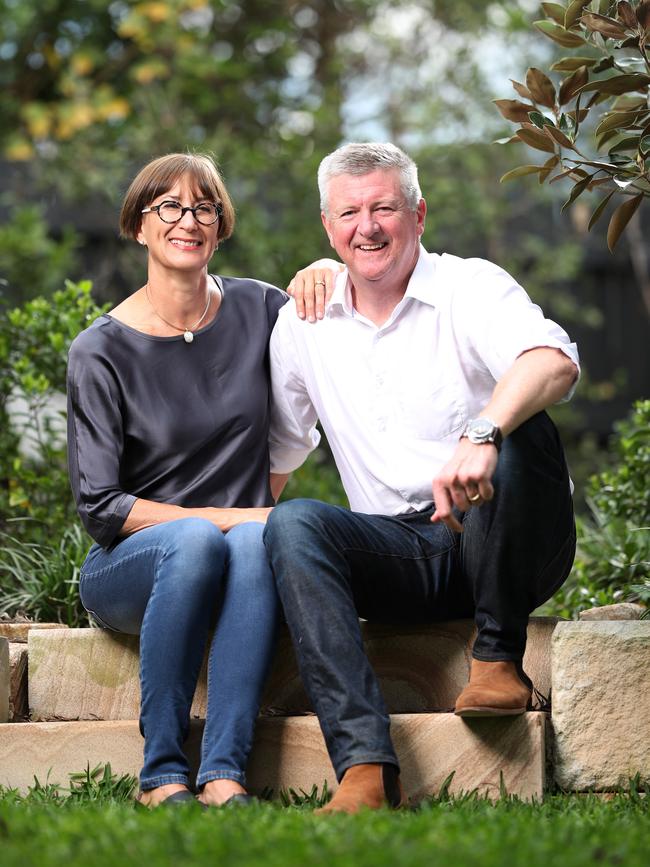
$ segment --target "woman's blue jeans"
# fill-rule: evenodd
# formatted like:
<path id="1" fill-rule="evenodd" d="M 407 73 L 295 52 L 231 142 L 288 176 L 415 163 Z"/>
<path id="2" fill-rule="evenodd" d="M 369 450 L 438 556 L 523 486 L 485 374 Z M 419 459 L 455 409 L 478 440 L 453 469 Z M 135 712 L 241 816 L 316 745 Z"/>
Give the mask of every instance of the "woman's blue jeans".
<path id="1" fill-rule="evenodd" d="M 107 550 L 94 544 L 81 570 L 80 591 L 83 604 L 101 626 L 120 632 L 140 635 L 141 731 L 144 737 L 144 765 L 139 779 L 142 791 L 171 783 L 189 784 L 189 766 L 182 747 L 188 733 L 191 705 L 211 626 L 216 624 L 209 652 L 207 711 L 197 788 L 211 780 L 225 778 L 243 783 L 262 691 L 274 647 L 278 620 L 277 595 L 262 539 L 263 523 L 241 523 L 225 534 L 204 518 L 185 518 L 141 530 Z"/>
<path id="2" fill-rule="evenodd" d="M 505 439 L 494 478 L 495 498 L 461 515 L 463 534 L 454 533 L 441 523 L 431 524 L 432 510 L 393 517 L 361 514 L 312 500 L 294 500 L 280 504 L 271 512 L 264 535 L 304 684 L 317 713 L 338 779 L 349 766 L 368 762 L 397 763 L 389 732 L 389 718 L 377 680 L 365 654 L 358 618 L 387 623 L 415 623 L 474 617 L 478 631 L 472 654 L 479 660 L 523 660 L 528 616 L 562 584 L 570 571 L 575 549 L 575 531 L 569 479 L 562 449 L 555 427 L 545 413 L 539 413 Z"/>

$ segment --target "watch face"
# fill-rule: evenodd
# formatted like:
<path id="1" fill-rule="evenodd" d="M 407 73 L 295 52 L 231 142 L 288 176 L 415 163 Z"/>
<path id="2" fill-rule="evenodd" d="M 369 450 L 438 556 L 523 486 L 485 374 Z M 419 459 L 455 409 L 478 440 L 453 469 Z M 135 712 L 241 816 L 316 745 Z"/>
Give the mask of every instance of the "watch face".
<path id="1" fill-rule="evenodd" d="M 484 437 L 489 436 L 493 431 L 494 427 L 487 419 L 476 419 L 471 424 L 471 429 L 474 434 L 480 437 Z"/>

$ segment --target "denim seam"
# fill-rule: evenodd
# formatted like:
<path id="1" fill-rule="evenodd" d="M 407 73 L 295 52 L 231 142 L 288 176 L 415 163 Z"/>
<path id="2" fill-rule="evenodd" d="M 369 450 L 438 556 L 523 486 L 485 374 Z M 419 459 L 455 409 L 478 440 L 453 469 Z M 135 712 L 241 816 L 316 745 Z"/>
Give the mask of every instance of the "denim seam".
<path id="1" fill-rule="evenodd" d="M 208 770 L 200 773 L 197 777 L 197 786 L 204 785 L 208 782 L 215 780 L 229 779 L 239 783 L 245 786 L 246 779 L 245 774 L 239 771 L 225 770 Z"/>
<path id="2" fill-rule="evenodd" d="M 103 574 L 109 573 L 115 569 L 122 568 L 124 564 L 151 552 L 160 552 L 164 555 L 167 551 L 159 545 L 151 545 L 125 556 L 121 558 L 119 562 L 113 563 L 102 568 L 92 571 L 88 571 L 82 568 L 80 572 L 80 577 L 92 577 Z"/>
<path id="3" fill-rule="evenodd" d="M 165 785 L 176 783 L 183 785 L 189 785 L 189 778 L 187 775 L 177 774 L 165 774 L 154 777 L 151 777 L 140 780 L 140 790 L 145 791 Z"/>

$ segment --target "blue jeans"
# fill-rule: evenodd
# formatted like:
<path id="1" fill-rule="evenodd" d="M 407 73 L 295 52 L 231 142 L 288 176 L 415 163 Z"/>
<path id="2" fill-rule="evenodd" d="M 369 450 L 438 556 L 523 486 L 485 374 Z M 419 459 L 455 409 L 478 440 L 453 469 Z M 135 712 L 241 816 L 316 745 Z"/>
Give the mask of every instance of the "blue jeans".
<path id="1" fill-rule="evenodd" d="M 275 643 L 278 614 L 277 596 L 262 538 L 262 523 L 242 523 L 225 534 L 206 519 L 188 518 L 152 526 L 125 538 L 108 550 L 93 545 L 81 570 L 80 591 L 83 604 L 101 626 L 120 632 L 140 635 L 141 731 L 144 737 L 144 765 L 139 779 L 143 791 L 170 783 L 189 784 L 189 767 L 182 747 L 189 730 L 190 709 L 211 625 L 217 622 L 209 652 L 207 711 L 197 788 L 211 780 L 225 778 L 243 783 L 262 691 Z"/>
<path id="2" fill-rule="evenodd" d="M 350 765 L 369 762 L 398 763 L 389 735 L 389 717 L 375 676 L 365 654 L 357 618 L 388 623 L 430 622 L 463 617 L 475 617 L 478 633 L 472 652 L 476 659 L 522 661 L 529 613 L 551 596 L 569 574 L 575 550 L 575 531 L 568 473 L 557 432 L 546 413 L 537 414 L 505 439 L 494 478 L 495 498 L 461 515 L 463 534 L 454 533 L 441 523 L 430 523 L 433 507 L 423 512 L 397 516 L 360 514 L 312 500 L 293 500 L 279 505 L 271 513 L 264 536 L 305 687 L 317 713 L 338 779 Z"/>

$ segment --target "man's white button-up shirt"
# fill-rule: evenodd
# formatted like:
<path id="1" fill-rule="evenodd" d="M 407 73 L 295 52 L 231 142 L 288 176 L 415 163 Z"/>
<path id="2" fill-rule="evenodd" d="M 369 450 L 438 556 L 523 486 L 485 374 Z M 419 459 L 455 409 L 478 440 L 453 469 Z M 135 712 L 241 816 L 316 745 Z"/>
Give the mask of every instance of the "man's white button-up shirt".
<path id="1" fill-rule="evenodd" d="M 311 323 L 298 319 L 291 301 L 280 312 L 272 337 L 270 350 L 273 399 L 270 447 L 272 472 L 287 473 L 299 467 L 320 439 L 314 425 L 319 418 L 333 453 L 352 510 L 367 513 L 398 514 L 423 509 L 432 504 L 431 480 L 451 456 L 467 421 L 480 414 L 490 398 L 496 383 L 523 352 L 538 347 L 557 347 L 578 366 L 577 348 L 560 326 L 547 318 L 509 274 L 488 261 L 427 253 L 423 247 L 404 296 L 385 323 L 378 327 L 354 310 L 347 270 L 339 275 L 323 321 Z"/>

